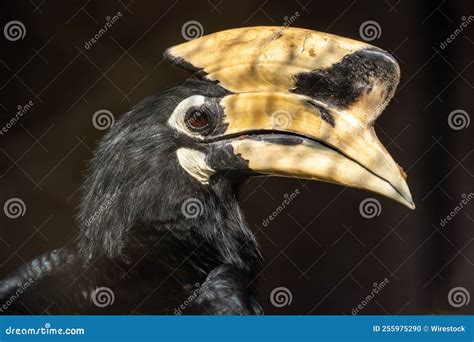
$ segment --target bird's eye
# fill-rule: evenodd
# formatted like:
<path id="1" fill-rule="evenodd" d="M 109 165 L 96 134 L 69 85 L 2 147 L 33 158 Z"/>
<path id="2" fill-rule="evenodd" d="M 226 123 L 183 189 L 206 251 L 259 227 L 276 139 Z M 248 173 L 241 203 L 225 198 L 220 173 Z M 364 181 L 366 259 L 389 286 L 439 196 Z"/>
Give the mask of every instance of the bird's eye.
<path id="1" fill-rule="evenodd" d="M 192 109 L 187 112 L 185 117 L 185 121 L 186 125 L 190 130 L 200 132 L 207 129 L 209 127 L 210 123 L 210 119 L 208 114 L 206 110 L 202 108 L 198 109 Z"/>

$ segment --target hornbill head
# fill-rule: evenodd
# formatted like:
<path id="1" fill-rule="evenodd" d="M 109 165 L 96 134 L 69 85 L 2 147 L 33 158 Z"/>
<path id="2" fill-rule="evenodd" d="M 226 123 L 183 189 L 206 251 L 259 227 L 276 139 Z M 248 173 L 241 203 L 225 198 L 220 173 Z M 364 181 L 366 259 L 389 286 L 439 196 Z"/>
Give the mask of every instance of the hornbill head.
<path id="1" fill-rule="evenodd" d="M 174 64 L 191 71 L 195 77 L 141 103 L 114 125 L 99 147 L 92 166 L 95 171 L 86 183 L 87 190 L 81 214 L 86 238 L 100 240 L 110 254 L 120 250 L 120 243 L 124 230 L 98 228 L 148 224 L 158 221 L 165 225 L 177 221 L 184 198 L 195 198 L 205 202 L 207 197 L 216 199 L 203 205 L 211 205 L 202 221 L 204 227 L 209 221 L 226 222 L 240 221 L 240 212 L 220 215 L 218 206 L 227 209 L 235 196 L 224 193 L 232 190 L 233 175 L 265 174 L 319 180 L 372 191 L 414 208 L 403 170 L 397 165 L 375 135 L 374 122 L 394 95 L 400 73 L 398 63 L 387 52 L 362 42 L 303 29 L 274 27 L 252 27 L 228 30 L 208 35 L 168 49 L 164 56 Z M 113 204 L 115 211 L 108 215 L 101 215 L 87 225 L 91 215 L 108 198 L 114 198 L 118 192 L 121 199 Z M 214 224 L 209 230 L 215 232 L 221 229 Z M 85 249 L 94 244 L 83 243 Z"/>
<path id="2" fill-rule="evenodd" d="M 207 184 L 214 175 L 234 170 L 252 171 L 257 173 L 319 180 L 372 191 L 393 199 L 411 208 L 415 206 L 405 180 L 406 176 L 379 141 L 374 132 L 374 122 L 393 96 L 400 77 L 399 66 L 392 56 L 384 51 L 364 43 L 328 34 L 293 28 L 256 27 L 229 30 L 209 35 L 169 49 L 164 54 L 171 62 L 194 72 L 204 80 L 217 84 L 229 93 L 217 95 L 197 94 L 182 99 L 172 112 L 166 123 L 176 132 L 193 140 L 195 146 L 179 147 L 176 152 L 181 167 L 198 182 Z"/>

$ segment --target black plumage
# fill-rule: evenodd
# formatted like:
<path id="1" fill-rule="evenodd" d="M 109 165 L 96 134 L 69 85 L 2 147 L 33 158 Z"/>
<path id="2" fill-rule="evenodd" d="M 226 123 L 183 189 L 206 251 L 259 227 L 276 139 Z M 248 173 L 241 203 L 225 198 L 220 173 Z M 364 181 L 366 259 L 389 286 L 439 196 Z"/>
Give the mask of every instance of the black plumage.
<path id="1" fill-rule="evenodd" d="M 253 281 L 261 268 L 261 258 L 255 238 L 245 221 L 236 197 L 236 189 L 245 176 L 228 173 L 213 178 L 208 187 L 191 178 L 179 165 L 175 153 L 177 148 L 185 146 L 200 149 L 199 143 L 187 136 L 178 134 L 165 124 L 171 112 L 181 100 L 194 94 L 216 97 L 222 96 L 228 92 L 213 83 L 191 80 L 183 84 L 146 99 L 117 121 L 100 143 L 90 166 L 90 174 L 84 185 L 84 195 L 78 219 L 81 230 L 78 238 L 71 245 L 44 254 L 25 265 L 0 282 L 0 298 L 5 301 L 14 294 L 19 285 L 32 279 L 32 285 L 4 312 L 8 314 L 26 313 L 81 314 L 91 313 L 144 314 L 257 314 L 261 311 Z M 113 291 L 113 304 L 102 307 L 93 304 L 94 291 L 105 286 Z M 202 211 L 195 219 L 184 216 L 182 209 L 183 201 L 190 198 L 202 202 Z"/>

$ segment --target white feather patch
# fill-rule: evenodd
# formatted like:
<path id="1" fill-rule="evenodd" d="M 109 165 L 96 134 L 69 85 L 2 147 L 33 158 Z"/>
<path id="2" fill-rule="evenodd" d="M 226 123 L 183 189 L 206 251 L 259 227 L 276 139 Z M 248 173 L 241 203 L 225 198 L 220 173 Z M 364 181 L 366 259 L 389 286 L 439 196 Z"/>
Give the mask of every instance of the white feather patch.
<path id="1" fill-rule="evenodd" d="M 181 166 L 184 170 L 194 178 L 203 184 L 209 184 L 209 180 L 210 176 L 214 174 L 215 170 L 208 166 L 205 160 L 205 154 L 199 151 L 187 148 L 181 148 L 177 150 L 178 160 Z"/>

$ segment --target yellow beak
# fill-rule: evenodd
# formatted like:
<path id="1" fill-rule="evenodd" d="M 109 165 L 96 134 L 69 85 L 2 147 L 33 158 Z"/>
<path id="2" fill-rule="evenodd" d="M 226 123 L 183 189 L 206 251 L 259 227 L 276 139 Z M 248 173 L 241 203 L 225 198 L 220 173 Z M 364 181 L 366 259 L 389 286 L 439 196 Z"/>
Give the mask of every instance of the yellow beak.
<path id="1" fill-rule="evenodd" d="M 203 78 L 217 83 L 232 93 L 219 101 L 223 110 L 222 129 L 213 139 L 232 146 L 234 154 L 247 161 L 249 169 L 260 173 L 320 180 L 368 190 L 391 198 L 411 208 L 415 207 L 403 172 L 378 140 L 373 129 L 373 123 L 386 106 L 393 95 L 399 80 L 399 67 L 395 60 L 384 51 L 364 43 L 323 33 L 294 28 L 257 27 L 229 30 L 209 35 L 169 49 L 165 54 L 172 62 L 195 72 Z"/>

